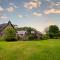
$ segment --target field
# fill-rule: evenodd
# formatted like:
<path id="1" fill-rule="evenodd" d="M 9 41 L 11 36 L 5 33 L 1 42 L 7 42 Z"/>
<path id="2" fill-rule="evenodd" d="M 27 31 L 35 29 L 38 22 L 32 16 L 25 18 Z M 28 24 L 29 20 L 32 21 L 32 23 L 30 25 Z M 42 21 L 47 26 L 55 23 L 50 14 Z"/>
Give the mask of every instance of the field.
<path id="1" fill-rule="evenodd" d="M 60 40 L 44 40 L 42 41 L 24 41 L 10 42 L 0 42 L 0 60 L 60 60 Z"/>

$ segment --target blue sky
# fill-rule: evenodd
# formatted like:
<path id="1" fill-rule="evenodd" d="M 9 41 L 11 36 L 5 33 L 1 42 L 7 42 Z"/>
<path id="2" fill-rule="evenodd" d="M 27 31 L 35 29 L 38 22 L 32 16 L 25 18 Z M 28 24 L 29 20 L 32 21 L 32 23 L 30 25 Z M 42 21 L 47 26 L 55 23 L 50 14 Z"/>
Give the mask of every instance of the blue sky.
<path id="1" fill-rule="evenodd" d="M 42 30 L 43 32 L 45 28 L 50 25 L 55 24 L 59 26 L 60 28 L 60 0 L 0 0 L 0 24 L 8 22 L 9 20 L 14 24 L 19 25 L 17 26 L 22 27 L 27 26 L 32 27 L 42 32 Z"/>

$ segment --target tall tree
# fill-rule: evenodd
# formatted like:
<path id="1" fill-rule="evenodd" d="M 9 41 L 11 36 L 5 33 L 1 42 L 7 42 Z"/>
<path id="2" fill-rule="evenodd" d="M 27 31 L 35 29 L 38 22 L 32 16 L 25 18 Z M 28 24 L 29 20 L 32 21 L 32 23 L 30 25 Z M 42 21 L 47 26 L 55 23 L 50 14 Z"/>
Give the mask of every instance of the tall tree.
<path id="1" fill-rule="evenodd" d="M 53 25 L 49 26 L 49 28 L 47 34 L 48 34 L 50 38 L 57 38 L 59 31 L 59 30 L 58 26 L 54 25 Z"/>

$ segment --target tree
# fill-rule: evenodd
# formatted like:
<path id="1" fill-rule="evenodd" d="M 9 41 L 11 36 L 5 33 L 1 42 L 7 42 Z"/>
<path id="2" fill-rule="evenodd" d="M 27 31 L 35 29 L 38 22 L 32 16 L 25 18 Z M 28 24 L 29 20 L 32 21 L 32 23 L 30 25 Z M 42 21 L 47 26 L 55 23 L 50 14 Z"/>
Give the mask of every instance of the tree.
<path id="1" fill-rule="evenodd" d="M 31 34 L 31 31 L 36 31 L 36 29 L 29 27 L 19 27 L 21 28 L 16 28 L 17 31 L 21 31 L 22 30 L 27 31 L 28 35 Z"/>
<path id="2" fill-rule="evenodd" d="M 6 30 L 5 28 L 4 35 L 4 39 L 7 41 L 16 41 L 17 40 L 16 37 L 16 33 L 15 29 L 11 28 L 7 28 Z"/>
<path id="3" fill-rule="evenodd" d="M 49 26 L 49 28 L 47 34 L 48 34 L 50 38 L 57 38 L 58 34 L 59 34 L 59 30 L 58 26 L 54 25 L 53 25 Z"/>
<path id="4" fill-rule="evenodd" d="M 35 34 L 32 34 L 28 35 L 28 40 L 36 40 L 38 38 Z"/>

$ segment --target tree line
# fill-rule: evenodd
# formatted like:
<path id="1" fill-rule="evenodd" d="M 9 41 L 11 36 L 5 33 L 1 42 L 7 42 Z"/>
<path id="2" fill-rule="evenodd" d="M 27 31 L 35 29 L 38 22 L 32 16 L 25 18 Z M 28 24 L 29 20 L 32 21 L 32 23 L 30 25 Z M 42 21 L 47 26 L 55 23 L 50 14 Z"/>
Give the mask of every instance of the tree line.
<path id="1" fill-rule="evenodd" d="M 25 39 L 29 41 L 32 40 L 40 40 L 53 39 L 60 39 L 60 30 L 58 26 L 56 25 L 51 25 L 45 29 L 45 34 L 43 34 L 41 33 L 39 38 L 37 37 L 37 33 L 33 34 L 31 34 L 31 32 L 32 30 L 36 32 L 37 32 L 37 30 L 33 28 L 29 27 L 17 28 L 18 29 L 8 28 L 4 31 L 4 36 L 0 37 L 0 40 L 11 41 L 16 41 L 21 40 L 23 39 L 18 39 L 18 37 L 16 35 L 17 30 L 20 30 L 18 31 L 23 30 L 24 30 L 28 32 L 26 35 L 26 37 L 29 39 Z M 1 40 L 1 38 L 2 38 L 2 39 Z"/>

